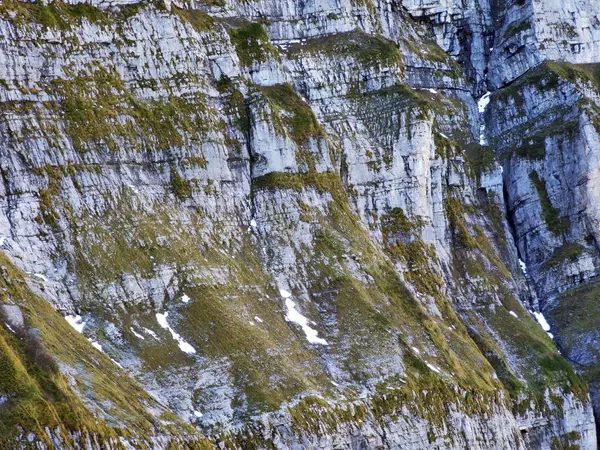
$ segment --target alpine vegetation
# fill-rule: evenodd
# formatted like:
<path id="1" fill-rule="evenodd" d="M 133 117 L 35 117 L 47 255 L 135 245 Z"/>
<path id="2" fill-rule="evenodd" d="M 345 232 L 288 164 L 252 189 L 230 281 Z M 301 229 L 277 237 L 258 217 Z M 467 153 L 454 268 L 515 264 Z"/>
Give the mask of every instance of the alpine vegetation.
<path id="1" fill-rule="evenodd" d="M 0 10 L 0 448 L 15 449 L 446 449 L 596 449 L 600 398 L 600 4 L 592 0 L 427 0 L 2 0 Z"/>

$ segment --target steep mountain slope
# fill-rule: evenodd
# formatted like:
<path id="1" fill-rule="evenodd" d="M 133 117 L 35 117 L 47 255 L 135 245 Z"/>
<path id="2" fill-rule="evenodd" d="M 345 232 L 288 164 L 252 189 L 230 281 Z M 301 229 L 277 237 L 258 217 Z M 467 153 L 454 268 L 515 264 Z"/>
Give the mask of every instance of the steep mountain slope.
<path id="1" fill-rule="evenodd" d="M 0 412 L 3 444 L 10 446 L 145 448 L 465 448 L 596 448 L 596 430 L 588 388 L 535 320 L 533 310 L 545 308 L 569 359 L 591 366 L 585 374 L 593 383 L 594 351 L 575 357 L 595 325 L 578 326 L 569 315 L 575 299 L 555 295 L 593 276 L 598 269 L 598 204 L 593 154 L 597 153 L 595 67 L 540 61 L 565 58 L 575 64 L 597 62 L 593 19 L 587 33 L 579 18 L 599 13 L 592 4 L 577 3 L 576 28 L 579 52 L 546 43 L 562 34 L 546 35 L 552 2 L 523 2 L 513 5 L 461 5 L 358 1 L 259 1 L 241 2 L 49 4 L 10 1 L 0 4 L 0 212 L 2 304 Z M 488 87 L 497 89 L 482 116 L 476 100 Z M 519 256 L 528 266 L 526 277 L 519 268 Z"/>

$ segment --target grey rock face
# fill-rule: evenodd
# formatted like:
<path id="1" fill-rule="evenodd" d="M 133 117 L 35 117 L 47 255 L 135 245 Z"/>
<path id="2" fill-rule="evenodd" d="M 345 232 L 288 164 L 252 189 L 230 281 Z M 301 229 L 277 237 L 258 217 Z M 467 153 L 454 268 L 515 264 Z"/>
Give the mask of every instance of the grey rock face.
<path id="1" fill-rule="evenodd" d="M 599 211 L 597 177 L 598 151 L 597 105 L 598 97 L 598 79 L 596 75 L 598 27 L 597 8 L 584 2 L 564 3 L 543 2 L 530 4 L 527 21 L 517 14 L 522 8 L 513 8 L 505 14 L 505 43 L 495 47 L 504 49 L 491 64 L 490 73 L 496 75 L 495 86 L 510 84 L 493 95 L 486 117 L 491 140 L 503 162 L 508 211 L 520 257 L 526 263 L 528 279 L 532 288 L 532 305 L 548 315 L 552 333 L 561 349 L 591 383 L 594 398 L 597 385 L 593 371 L 598 359 L 593 355 L 598 345 L 593 303 L 596 298 L 594 288 L 599 265 L 598 228 Z M 546 60 L 562 61 L 558 63 L 541 62 Z M 561 35 L 563 40 L 549 37 Z"/>
<path id="2" fill-rule="evenodd" d="M 493 86 L 497 87 L 508 83 L 545 60 L 566 61 L 578 64 L 599 62 L 598 45 L 600 34 L 600 23 L 597 6 L 593 2 L 584 0 L 568 1 L 549 0 L 544 2 L 530 1 L 515 3 L 506 7 L 497 14 L 497 20 L 501 27 L 496 36 L 490 64 L 490 80 Z"/>
<path id="3" fill-rule="evenodd" d="M 4 13 L 0 21 L 0 102 L 0 211 L 1 251 L 29 277 L 28 286 L 63 314 L 81 314 L 82 333 L 139 382 L 160 403 L 205 433 L 220 447 L 335 448 L 549 448 L 557 442 L 595 449 L 596 435 L 589 393 L 527 310 L 550 304 L 549 296 L 596 276 L 599 254 L 592 241 L 598 234 L 597 152 L 600 147 L 591 105 L 598 97 L 590 85 L 537 77 L 513 93 L 496 92 L 485 116 L 485 130 L 503 165 L 497 164 L 490 149 L 478 144 L 481 118 L 474 95 L 508 83 L 545 59 L 597 62 L 593 4 L 558 5 L 529 3 L 500 10 L 485 3 L 421 2 L 260 1 L 254 2 L 194 2 L 128 6 L 123 2 L 97 3 L 103 9 L 79 16 L 68 7 L 52 22 L 37 5 Z M 563 20 L 575 21 L 581 50 L 568 52 L 558 44 L 564 30 L 548 35 Z M 511 148 L 527 146 L 526 135 L 543 135 L 544 158 L 525 159 L 510 153 Z M 569 242 L 582 251 L 550 269 L 545 264 Z M 90 405 L 104 411 L 115 405 L 100 405 L 73 374 L 73 384 Z M 545 138 L 546 129 L 559 121 L 572 125 L 565 133 Z M 536 22 L 531 45 L 520 21 Z M 529 268 L 526 280 L 519 270 L 519 256 Z M 64 372 L 78 374 L 72 362 L 64 362 Z M 558 222 L 539 222 L 545 211 Z M 155 448 L 167 446 L 166 438 L 156 437 Z M 540 303 L 530 302 L 528 286 Z M 576 6 L 577 18 L 565 15 Z M 581 19 L 590 16 L 589 32 Z M 503 218 L 506 203 L 511 224 Z"/>
<path id="4" fill-rule="evenodd" d="M 402 3 L 412 17 L 422 20 L 425 19 L 432 24 L 436 42 L 442 48 L 465 65 L 467 74 L 481 93 L 485 92 L 490 54 L 493 48 L 494 40 L 493 19 L 492 10 L 488 1 L 471 1 L 467 2 L 443 1 L 408 0 Z"/>

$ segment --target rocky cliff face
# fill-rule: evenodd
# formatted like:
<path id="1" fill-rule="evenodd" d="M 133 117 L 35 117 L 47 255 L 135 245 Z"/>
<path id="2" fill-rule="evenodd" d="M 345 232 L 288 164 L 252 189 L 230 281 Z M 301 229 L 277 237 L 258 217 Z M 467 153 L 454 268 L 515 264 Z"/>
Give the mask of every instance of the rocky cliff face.
<path id="1" fill-rule="evenodd" d="M 0 207 L 2 318 L 6 326 L 0 329 L 0 438 L 9 446 L 53 448 L 345 448 L 597 448 L 594 415 L 596 343 L 594 278 L 600 266 L 597 241 L 599 212 L 597 102 L 598 8 L 590 2 L 521 1 L 513 4 L 394 1 L 197 1 L 192 2 L 4 3 L 0 6 Z M 592 389 L 562 356 L 534 316 L 546 311 L 557 343 Z"/>

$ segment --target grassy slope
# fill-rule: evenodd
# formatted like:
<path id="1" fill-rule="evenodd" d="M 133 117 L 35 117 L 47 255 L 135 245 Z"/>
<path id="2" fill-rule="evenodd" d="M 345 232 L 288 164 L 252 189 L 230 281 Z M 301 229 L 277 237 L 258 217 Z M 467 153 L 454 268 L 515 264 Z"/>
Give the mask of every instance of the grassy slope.
<path id="1" fill-rule="evenodd" d="M 0 406 L 0 436 L 5 445 L 17 434 L 33 432 L 43 439 L 47 439 L 44 428 L 59 429 L 67 442 L 71 442 L 68 433 L 78 431 L 95 435 L 102 440 L 122 437 L 140 439 L 138 445 L 144 446 L 143 439 L 157 433 L 162 434 L 178 433 L 187 427 L 178 419 L 172 419 L 167 410 L 155 402 L 140 386 L 121 370 L 105 355 L 94 348 L 87 339 L 77 332 L 45 301 L 32 292 L 25 281 L 26 275 L 13 266 L 4 255 L 0 253 L 2 303 L 19 306 L 24 315 L 25 325 L 14 333 L 3 324 L 0 328 L 0 391 L 7 396 L 7 401 Z M 164 417 L 160 419 L 151 413 L 151 409 L 155 412 L 163 411 Z M 192 441 L 195 432 L 187 429 Z M 196 439 L 201 446 L 202 438 L 198 435 Z"/>
<path id="2" fill-rule="evenodd" d="M 430 250 L 417 241 L 383 250 L 373 243 L 351 210 L 338 174 L 320 175 L 311 174 L 275 174 L 268 179 L 255 181 L 255 190 L 268 191 L 287 190 L 300 195 L 314 189 L 324 198 L 331 198 L 326 215 L 304 208 L 304 217 L 319 226 L 314 238 L 314 252 L 299 255 L 311 276 L 306 280 L 316 309 L 334 308 L 339 328 L 337 336 L 328 329 L 331 351 L 357 384 L 373 376 L 372 353 L 395 351 L 402 355 L 408 382 L 401 387 L 394 379 L 381 383 L 382 392 L 390 384 L 391 395 L 377 396 L 368 413 L 377 416 L 397 414 L 404 405 L 438 424 L 452 403 L 460 402 L 460 407 L 480 414 L 487 404 L 479 400 L 471 404 L 458 397 L 453 386 L 474 392 L 475 398 L 496 397 L 500 385 L 491 375 L 493 364 L 509 392 L 531 391 L 539 394 L 545 386 L 557 385 L 577 391 L 580 382 L 509 293 L 501 293 L 506 304 L 484 313 L 461 313 L 464 326 L 450 298 L 438 293 L 441 284 Z M 234 383 L 241 387 L 240 403 L 247 401 L 247 413 L 276 409 L 283 401 L 309 389 L 326 392 L 331 388 L 317 350 L 309 348 L 285 321 L 282 306 L 269 274 L 265 272 L 259 252 L 246 236 L 236 243 L 240 251 L 226 256 L 210 247 L 218 238 L 218 229 L 207 243 L 195 230 L 200 220 L 185 224 L 170 220 L 179 210 L 157 207 L 157 214 L 142 215 L 124 201 L 103 217 L 84 217 L 73 231 L 77 254 L 72 262 L 83 291 L 98 299 L 98 284 L 114 281 L 124 273 L 151 275 L 153 263 L 177 267 L 179 284 L 194 301 L 186 306 L 167 304 L 179 332 L 203 355 L 231 360 Z M 159 150 L 184 144 L 176 129 L 201 132 L 197 116 L 188 121 L 189 103 L 168 102 L 155 105 L 138 104 L 114 75 L 100 70 L 93 80 L 80 76 L 56 87 L 68 94 L 61 107 L 73 144 L 83 153 L 101 144 L 112 150 L 119 135 L 126 144 L 135 146 L 138 132 L 157 137 L 141 143 Z M 39 329 L 44 347 L 66 365 L 78 368 L 75 380 L 82 391 L 92 390 L 100 400 L 107 399 L 114 407 L 106 411 L 117 427 L 144 434 L 153 428 L 152 419 L 143 412 L 151 400 L 125 376 L 113 377 L 115 368 L 106 357 L 96 352 L 83 337 L 73 332 L 53 310 L 24 287 L 20 274 L 6 261 L 2 264 L 10 270 L 9 297 L 29 312 L 30 327 Z M 117 433 L 97 424 L 69 388 L 63 375 L 44 372 L 31 362 L 10 333 L 3 329 L 1 335 L 7 384 L 14 383 L 15 405 L 5 409 L 5 427 L 31 419 L 27 426 L 34 430 L 45 424 Z M 500 289 L 506 275 L 495 251 L 464 217 L 478 214 L 447 209 L 454 228 L 457 247 L 479 252 L 473 261 L 459 249 L 456 263 L 487 280 L 486 288 Z M 299 144 L 323 132 L 294 92 L 286 85 L 262 90 L 275 108 L 291 110 L 278 125 Z M 174 365 L 191 365 L 193 361 L 178 351 L 174 342 L 163 332 L 161 341 L 142 343 L 127 335 L 131 345 L 149 369 L 158 370 L 166 359 Z M 120 317 L 89 303 L 87 310 L 128 330 L 133 323 L 157 329 L 151 313 L 129 309 Z M 411 278 L 419 291 L 432 297 L 442 316 L 432 317 L 405 287 L 392 262 L 411 263 Z M 398 96 L 425 115 L 436 111 L 436 105 L 400 85 L 377 94 L 383 96 Z M 98 115 L 91 108 L 86 90 L 91 82 L 101 94 L 109 115 Z M 328 409 L 303 403 L 293 411 L 297 427 L 310 428 L 309 411 Z M 234 40 L 257 44 L 263 33 L 257 25 L 233 32 Z M 397 50 L 379 37 L 368 44 L 384 51 L 384 62 L 397 63 Z M 360 254 L 361 275 L 368 275 L 369 283 L 364 283 L 343 259 L 342 253 Z M 46 10 L 33 6 L 20 11 L 25 19 L 32 15 L 50 26 L 55 22 Z M 196 275 L 204 268 L 222 268 L 228 275 L 224 284 Z M 174 193 L 182 200 L 190 195 L 184 180 L 174 177 Z M 50 195 L 43 220 L 56 227 L 54 204 Z M 355 50 L 356 40 L 345 38 L 331 48 Z M 264 319 L 267 332 L 247 323 L 255 314 Z M 116 110 L 133 118 L 127 127 L 115 121 Z M 268 57 L 271 47 L 253 49 L 260 59 Z M 439 366 L 446 375 L 436 375 L 423 361 Z M 505 355 L 506 348 L 518 357 L 517 364 Z M 365 64 L 373 64 L 368 53 L 361 52 Z M 418 357 L 412 347 L 418 345 L 425 356 Z M 190 100 L 192 105 L 203 104 L 202 98 Z M 514 310 L 521 319 L 514 319 L 507 311 Z M 166 246 L 159 234 L 171 237 Z M 338 410 L 334 416 L 349 420 L 345 415 Z M 496 343 L 499 338 L 506 344 L 503 349 Z M 389 341 L 390 329 L 396 342 Z"/>

